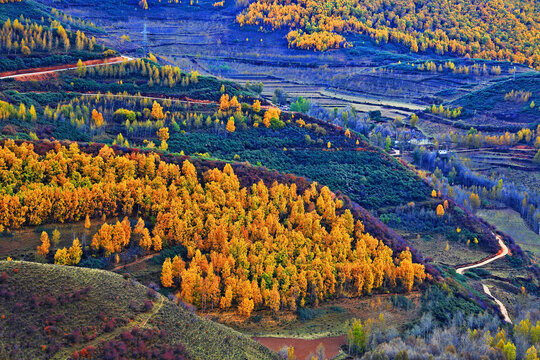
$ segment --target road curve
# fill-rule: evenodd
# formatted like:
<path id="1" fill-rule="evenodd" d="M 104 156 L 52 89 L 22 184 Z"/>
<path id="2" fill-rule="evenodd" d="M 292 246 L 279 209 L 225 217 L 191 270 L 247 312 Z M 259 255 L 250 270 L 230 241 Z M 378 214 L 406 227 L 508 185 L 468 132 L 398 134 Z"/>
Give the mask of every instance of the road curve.
<path id="1" fill-rule="evenodd" d="M 498 241 L 500 248 L 499 252 L 494 256 L 488 258 L 478 263 L 472 264 L 457 268 L 456 271 L 457 273 L 462 275 L 465 271 L 486 265 L 509 254 L 509 250 L 499 235 L 494 234 Z M 484 284 L 482 284 L 483 290 L 485 294 L 486 294 L 496 302 L 504 318 L 505 322 L 512 323 L 507 310 L 503 303 L 492 295 L 488 287 Z"/>
<path id="2" fill-rule="evenodd" d="M 476 263 L 471 265 L 467 265 L 456 269 L 457 274 L 462 274 L 467 270 L 468 270 L 486 265 L 509 254 L 509 250 L 507 246 L 506 246 L 499 235 L 495 235 L 498 241 L 500 248 L 499 252 L 494 256 L 488 258 L 479 263 Z"/>

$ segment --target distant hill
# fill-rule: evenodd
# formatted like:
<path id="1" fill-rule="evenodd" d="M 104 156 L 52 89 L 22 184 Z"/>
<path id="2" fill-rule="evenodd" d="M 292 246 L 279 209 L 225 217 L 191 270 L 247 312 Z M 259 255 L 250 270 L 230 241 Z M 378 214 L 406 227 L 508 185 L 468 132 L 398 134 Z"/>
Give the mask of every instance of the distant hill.
<path id="1" fill-rule="evenodd" d="M 271 359 L 278 358 L 270 350 L 229 328 L 202 318 L 189 311 L 178 306 L 154 291 L 132 280 L 106 271 L 15 261 L 0 261 L 0 358 L 18 359 L 117 358 L 206 359 Z"/>

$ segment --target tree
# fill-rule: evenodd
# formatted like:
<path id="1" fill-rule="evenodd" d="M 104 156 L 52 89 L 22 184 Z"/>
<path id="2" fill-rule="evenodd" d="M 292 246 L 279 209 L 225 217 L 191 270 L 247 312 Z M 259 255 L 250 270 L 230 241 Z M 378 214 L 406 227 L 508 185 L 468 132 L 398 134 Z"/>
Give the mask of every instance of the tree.
<path id="1" fill-rule="evenodd" d="M 161 278 L 161 282 L 163 286 L 168 288 L 172 287 L 173 283 L 172 266 L 171 259 L 167 257 L 162 266 Z"/>
<path id="2" fill-rule="evenodd" d="M 167 127 L 163 127 L 165 128 L 160 128 L 157 133 L 157 135 L 160 141 L 166 141 L 168 140 L 170 136 L 169 133 L 169 128 Z"/>
<path id="3" fill-rule="evenodd" d="M 69 265 L 76 265 L 80 262 L 82 255 L 82 248 L 81 246 L 78 238 L 75 238 L 73 242 L 71 247 L 68 249 L 69 261 Z"/>
<path id="4" fill-rule="evenodd" d="M 271 101 L 279 105 L 283 105 L 287 103 L 288 95 L 284 90 L 280 88 L 276 88 L 278 89 L 275 89 L 274 94 Z"/>
<path id="5" fill-rule="evenodd" d="M 369 335 L 366 333 L 366 329 L 362 324 L 361 320 L 354 319 L 351 327 L 349 328 L 347 336 L 347 341 L 349 349 L 349 354 L 362 354 L 366 351 L 367 347 L 367 343 Z"/>
<path id="6" fill-rule="evenodd" d="M 163 127 L 165 128 L 160 128 L 157 133 L 158 138 L 161 140 L 160 149 L 165 151 L 166 149 L 167 151 L 168 147 L 167 141 L 169 138 L 169 131 L 168 127 Z"/>
<path id="7" fill-rule="evenodd" d="M 259 100 L 255 100 L 253 104 L 252 108 L 255 113 L 259 113 L 261 110 L 261 104 Z"/>
<path id="8" fill-rule="evenodd" d="M 540 164 L 540 149 L 539 149 L 533 159 L 534 162 Z"/>
<path id="9" fill-rule="evenodd" d="M 240 314 L 246 317 L 248 317 L 250 316 L 252 312 L 254 307 L 254 303 L 253 300 L 246 297 L 245 297 L 239 305 L 238 309 Z"/>
<path id="10" fill-rule="evenodd" d="M 268 129 L 271 125 L 273 120 L 279 120 L 281 111 L 279 108 L 272 107 L 266 111 L 264 115 L 263 123 Z"/>
<path id="11" fill-rule="evenodd" d="M 225 295 L 221 298 L 220 303 L 220 308 L 222 309 L 226 309 L 230 307 L 232 303 L 233 294 L 232 289 L 230 286 L 227 286 L 225 291 Z"/>
<path id="12" fill-rule="evenodd" d="M 85 77 L 87 69 L 85 64 L 83 63 L 81 59 L 79 59 L 77 63 L 76 74 L 77 72 L 78 77 L 83 78 L 81 77 Z"/>
<path id="13" fill-rule="evenodd" d="M 509 341 L 503 346 L 502 351 L 503 355 L 505 356 L 506 360 L 515 360 L 516 358 L 516 346 L 510 341 Z"/>
<path id="14" fill-rule="evenodd" d="M 21 53 L 27 56 L 31 54 L 31 51 L 29 47 L 27 46 L 22 46 L 21 49 Z"/>
<path id="15" fill-rule="evenodd" d="M 165 116 L 163 112 L 163 108 L 158 102 L 154 100 L 151 113 L 151 118 L 153 118 L 155 120 L 162 120 L 166 117 Z"/>
<path id="16" fill-rule="evenodd" d="M 415 128 L 419 120 L 419 118 L 414 112 L 411 116 L 410 123 L 411 127 Z"/>
<path id="17" fill-rule="evenodd" d="M 142 234 L 145 228 L 145 223 L 143 219 L 139 217 L 138 221 L 134 229 L 133 228 L 133 233 L 136 234 Z"/>
<path id="18" fill-rule="evenodd" d="M 425 279 L 424 266 L 413 262 L 410 252 L 395 253 L 380 240 L 365 232 L 362 222 L 329 189 L 314 183 L 300 191 L 295 183 L 274 182 L 265 184 L 262 180 L 245 188 L 229 163 L 221 169 L 209 163 L 198 170 L 190 161 L 185 160 L 182 165 L 156 154 L 142 152 L 118 153 L 103 145 L 96 156 L 96 149 L 80 149 L 74 144 L 51 143 L 47 151 L 36 153 L 31 145 L 7 139 L 0 150 L 0 163 L 8 164 L 17 158 L 16 166 L 5 166 L 4 176 L 17 182 L 16 193 L 6 192 L 0 196 L 0 226 L 17 229 L 33 222 L 35 217 L 57 222 L 72 222 L 92 214 L 101 214 L 104 223 L 91 240 L 90 256 L 116 256 L 134 241 L 143 249 L 157 252 L 166 247 L 182 246 L 189 263 L 187 270 L 180 256 L 170 259 L 172 284 L 180 277 L 181 296 L 204 310 L 212 304 L 248 315 L 257 307 L 264 307 L 276 313 L 285 308 L 292 310 L 346 293 L 364 294 L 377 289 L 395 290 L 397 278 L 405 291 Z M 82 249 L 77 239 L 69 249 L 59 249 L 55 261 L 65 265 L 78 263 Z M 104 221 L 123 214 L 142 214 L 133 231 L 128 217 L 111 225 Z M 47 167 L 54 169 L 57 182 L 32 174 Z M 145 227 L 143 219 L 151 221 L 153 234 Z M 18 163 L 33 165 L 19 169 Z M 295 256 L 282 256 L 282 251 Z"/>
<path id="19" fill-rule="evenodd" d="M 280 295 L 276 284 L 275 283 L 271 291 L 270 289 L 269 301 L 268 305 L 273 312 L 276 313 L 280 308 Z"/>
<path id="20" fill-rule="evenodd" d="M 389 152 L 391 148 L 392 141 L 390 137 L 388 135 L 385 140 L 385 151 Z"/>
<path id="21" fill-rule="evenodd" d="M 59 249 L 57 250 L 54 257 L 54 263 L 60 265 L 69 265 L 69 255 L 68 251 L 65 247 L 61 249 Z"/>
<path id="22" fill-rule="evenodd" d="M 172 259 L 172 274 L 173 278 L 175 278 L 180 277 L 181 273 L 185 270 L 185 264 L 183 260 L 177 255 Z"/>
<path id="23" fill-rule="evenodd" d="M 478 194 L 472 193 L 471 194 L 469 198 L 469 201 L 473 210 L 475 211 L 480 207 L 481 203 L 481 201 Z"/>
<path id="24" fill-rule="evenodd" d="M 298 112 L 302 113 L 307 114 L 310 109 L 311 106 L 310 101 L 300 96 L 297 100 L 290 105 L 290 110 L 294 112 Z"/>
<path id="25" fill-rule="evenodd" d="M 49 236 L 48 236 L 47 232 L 43 231 L 41 235 L 41 245 L 37 247 L 37 253 L 41 256 L 45 257 L 47 256 L 49 252 L 50 246 Z"/>
<path id="26" fill-rule="evenodd" d="M 439 218 L 443 216 L 445 213 L 445 211 L 443 205 L 439 204 L 436 209 L 436 213 Z"/>
<path id="27" fill-rule="evenodd" d="M 525 360 L 537 360 L 539 359 L 537 354 L 537 350 L 536 350 L 535 346 L 531 346 L 527 351 L 525 356 L 524 359 Z"/>
<path id="28" fill-rule="evenodd" d="M 148 229 L 146 228 L 144 228 L 142 232 L 142 234 L 141 238 L 139 242 L 139 246 L 146 250 L 150 250 L 152 246 L 153 242 Z"/>
<path id="29" fill-rule="evenodd" d="M 222 95 L 220 98 L 220 109 L 222 112 L 226 112 L 230 107 L 229 99 L 229 95 L 227 94 L 222 94 Z"/>
<path id="30" fill-rule="evenodd" d="M 297 358 L 295 354 L 294 353 L 294 347 L 291 346 L 287 348 L 287 360 L 296 360 Z"/>
<path id="31" fill-rule="evenodd" d="M 104 122 L 103 115 L 100 113 L 95 109 L 93 109 L 92 112 L 92 120 L 94 125 L 99 128 L 99 127 L 103 126 Z"/>
<path id="32" fill-rule="evenodd" d="M 37 121 L 37 115 L 36 110 L 34 106 L 35 105 L 31 105 L 29 112 L 30 117 L 33 122 Z"/>
<path id="33" fill-rule="evenodd" d="M 159 235 L 155 235 L 152 240 L 153 247 L 155 251 L 161 251 L 162 247 L 162 240 L 160 236 Z"/>
<path id="34" fill-rule="evenodd" d="M 54 245 L 58 245 L 58 242 L 59 244 L 61 234 L 60 233 L 58 230 L 59 229 L 54 229 L 52 235 L 52 241 Z"/>
<path id="35" fill-rule="evenodd" d="M 85 223 L 84 225 L 85 229 L 90 229 L 91 225 L 91 223 L 89 215 L 87 214 L 85 218 Z"/>
<path id="36" fill-rule="evenodd" d="M 233 96 L 229 103 L 229 107 L 234 111 L 237 112 L 241 111 L 241 105 L 238 101 L 236 96 Z"/>
<path id="37" fill-rule="evenodd" d="M 413 288 L 415 276 L 415 269 L 412 262 L 412 255 L 408 249 L 400 254 L 400 262 L 399 266 L 396 270 L 396 277 L 400 280 L 405 291 L 410 292 Z"/>
<path id="38" fill-rule="evenodd" d="M 236 130 L 235 125 L 234 117 L 230 117 L 228 121 L 226 126 L 226 130 L 231 133 L 232 133 Z"/>

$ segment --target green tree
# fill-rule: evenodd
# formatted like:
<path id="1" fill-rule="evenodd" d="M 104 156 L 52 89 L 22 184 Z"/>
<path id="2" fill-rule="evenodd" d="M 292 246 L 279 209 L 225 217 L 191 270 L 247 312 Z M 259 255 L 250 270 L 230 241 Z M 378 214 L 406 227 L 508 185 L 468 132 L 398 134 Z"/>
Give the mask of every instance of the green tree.
<path id="1" fill-rule="evenodd" d="M 361 354 L 365 352 L 367 348 L 367 341 L 369 336 L 367 333 L 366 329 L 362 324 L 361 320 L 354 319 L 352 325 L 349 329 L 347 336 L 347 340 L 350 354 Z"/>

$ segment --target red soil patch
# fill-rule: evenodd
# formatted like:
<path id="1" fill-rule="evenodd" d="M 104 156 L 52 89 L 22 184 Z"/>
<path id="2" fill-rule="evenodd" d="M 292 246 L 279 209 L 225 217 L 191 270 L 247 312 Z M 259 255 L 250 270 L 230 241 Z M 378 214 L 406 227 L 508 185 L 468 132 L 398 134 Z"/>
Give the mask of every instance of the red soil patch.
<path id="1" fill-rule="evenodd" d="M 30 81 L 43 81 L 52 79 L 56 79 L 58 77 L 57 73 L 53 72 L 49 72 L 51 73 L 37 74 L 31 74 L 27 76 L 22 76 L 14 78 L 15 81 L 19 81 L 23 82 Z"/>
<path id="2" fill-rule="evenodd" d="M 325 349 L 325 355 L 328 360 L 338 355 L 340 346 L 346 344 L 346 335 L 341 336 L 329 337 L 318 339 L 310 340 L 291 338 L 267 337 L 253 337 L 253 339 L 272 350 L 277 352 L 284 347 L 293 347 L 295 356 L 300 360 L 306 359 L 310 354 L 314 355 L 318 345 L 322 343 Z"/>
<path id="3" fill-rule="evenodd" d="M 532 150 L 530 149 L 534 150 L 534 147 L 526 145 L 519 145 L 512 147 L 511 150 Z"/>

